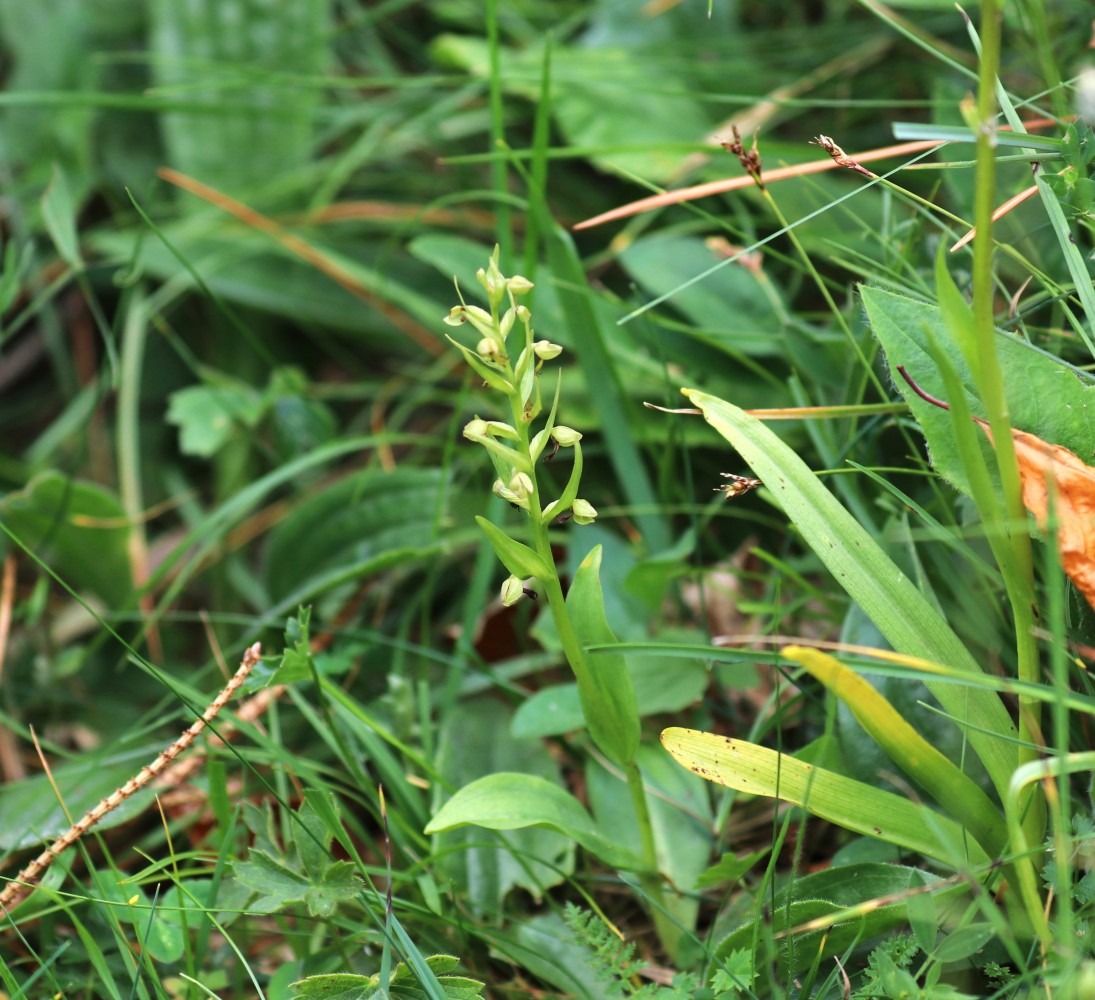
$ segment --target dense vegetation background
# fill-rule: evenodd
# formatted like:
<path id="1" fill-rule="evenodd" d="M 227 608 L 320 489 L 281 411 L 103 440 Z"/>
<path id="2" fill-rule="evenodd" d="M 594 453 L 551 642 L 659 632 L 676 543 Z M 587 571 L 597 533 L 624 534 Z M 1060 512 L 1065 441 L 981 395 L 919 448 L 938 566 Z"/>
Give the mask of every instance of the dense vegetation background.
<path id="1" fill-rule="evenodd" d="M 198 746 L 82 837 L 0 923 L 0 984 L 10 997 L 242 997 L 495 996 L 1084 996 L 1095 972 L 1090 939 L 1090 609 L 1053 541 L 1033 548 L 1003 446 L 919 399 L 890 369 L 902 361 L 923 388 L 1008 430 L 1005 420 L 1088 461 L 1095 447 L 1085 410 L 1092 345 L 1090 129 L 1073 112 L 1092 28 L 1086 3 L 1006 3 L 999 50 L 948 2 L 548 2 L 0 0 L 0 529 L 0 844 L 6 877 L 160 752 L 202 711 L 256 640 L 268 656 Z M 497 245 L 496 274 L 532 281 L 519 295 L 542 349 L 515 409 L 475 364 L 510 363 L 443 319 L 459 301 L 505 313 L 475 278 Z M 745 175 L 729 144 L 736 130 L 768 171 L 829 161 L 819 133 L 855 155 L 896 141 L 926 144 L 857 169 L 811 171 L 582 229 L 576 223 L 654 192 Z M 657 740 L 663 727 L 689 727 L 785 753 L 771 788 L 712 784 L 679 765 Z M 580 475 L 571 438 L 533 453 L 536 496 L 583 499 L 597 518 L 546 519 L 538 564 L 517 451 L 548 418 L 582 433 Z M 1049 181 L 996 225 L 997 250 L 945 252 L 984 212 L 1031 185 L 1032 161 Z M 974 147 L 985 93 L 1036 136 Z M 837 648 L 872 679 L 867 691 L 785 643 Z M 902 718 L 943 755 L 919 770 Z M 927 664 L 962 672 L 963 684 L 922 683 Z M 551 600 L 552 578 L 581 595 L 565 610 Z M 723 473 L 766 482 L 736 497 Z M 522 312 L 508 343 L 514 365 L 525 343 Z M 864 647 L 903 653 L 882 669 Z M 644 407 L 700 407 L 708 420 Z"/>

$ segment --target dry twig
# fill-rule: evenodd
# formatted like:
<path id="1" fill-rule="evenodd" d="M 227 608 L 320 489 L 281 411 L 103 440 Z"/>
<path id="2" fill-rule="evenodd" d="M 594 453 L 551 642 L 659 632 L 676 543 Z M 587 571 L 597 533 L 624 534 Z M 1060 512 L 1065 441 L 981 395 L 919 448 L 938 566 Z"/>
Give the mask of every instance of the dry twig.
<path id="1" fill-rule="evenodd" d="M 194 723 L 150 764 L 145 766 L 139 773 L 98 803 L 31 862 L 0 893 L 0 910 L 9 913 L 28 896 L 43 873 L 66 849 L 74 844 L 109 813 L 145 786 L 170 765 L 178 755 L 185 751 L 219 713 L 240 687 L 261 657 L 261 646 L 257 642 L 245 651 L 240 667 L 214 700 Z"/>

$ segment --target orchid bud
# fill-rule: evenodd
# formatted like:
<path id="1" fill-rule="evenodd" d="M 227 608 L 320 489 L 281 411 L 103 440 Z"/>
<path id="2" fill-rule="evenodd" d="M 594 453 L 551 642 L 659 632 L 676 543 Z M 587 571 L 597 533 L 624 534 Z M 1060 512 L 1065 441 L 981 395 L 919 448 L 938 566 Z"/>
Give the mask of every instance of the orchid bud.
<path id="1" fill-rule="evenodd" d="M 584 525 L 592 523 L 597 516 L 597 511 L 589 502 L 579 498 L 574 501 L 571 509 L 573 514 L 573 518 L 576 523 L 580 525 Z"/>
<path id="2" fill-rule="evenodd" d="M 501 590 L 501 599 L 504 606 L 509 607 L 514 605 L 524 597 L 524 588 L 523 581 L 515 576 L 511 575 L 503 582 Z"/>
<path id="3" fill-rule="evenodd" d="M 563 447 L 571 447 L 582 439 L 583 435 L 574 429 L 563 425 L 556 425 L 551 432 L 551 436 L 557 444 Z"/>
<path id="4" fill-rule="evenodd" d="M 526 494 L 519 493 L 510 487 L 501 479 L 497 479 L 492 486 L 492 492 L 507 502 L 517 507 L 527 510 L 529 509 L 529 502 Z"/>
<path id="5" fill-rule="evenodd" d="M 496 341 L 490 337 L 483 337 L 476 346 L 476 353 L 481 357 L 487 360 L 494 360 L 500 353 L 500 348 Z"/>
<path id="6" fill-rule="evenodd" d="M 506 280 L 506 285 L 510 293 L 514 296 L 519 297 L 528 293 L 533 289 L 534 284 L 522 275 L 516 275 Z"/>
<path id="7" fill-rule="evenodd" d="M 512 491 L 522 498 L 526 497 L 532 493 L 534 488 L 532 481 L 528 474 L 521 472 L 515 472 L 510 481 L 509 486 Z"/>
<path id="8" fill-rule="evenodd" d="M 470 421 L 466 424 L 462 432 L 464 437 L 470 440 L 476 440 L 487 435 L 489 428 L 488 422 L 477 417 Z"/>
<path id="9" fill-rule="evenodd" d="M 537 357 L 543 361 L 551 360 L 559 356 L 564 349 L 559 345 L 546 340 L 540 340 L 533 343 L 533 349 Z"/>

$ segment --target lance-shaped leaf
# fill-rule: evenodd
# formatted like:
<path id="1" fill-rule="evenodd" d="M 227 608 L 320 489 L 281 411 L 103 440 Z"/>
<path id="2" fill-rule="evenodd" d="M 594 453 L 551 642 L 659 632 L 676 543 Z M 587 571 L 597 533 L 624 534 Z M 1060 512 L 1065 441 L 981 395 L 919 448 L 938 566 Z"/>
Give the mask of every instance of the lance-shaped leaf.
<path id="1" fill-rule="evenodd" d="M 513 539 L 487 519 L 477 515 L 476 521 L 487 536 L 497 557 L 512 575 L 521 578 L 533 577 L 543 580 L 550 576 L 552 571 L 541 556 L 528 546 Z"/>
<path id="2" fill-rule="evenodd" d="M 700 408 L 708 422 L 740 452 L 842 587 L 854 599 L 896 650 L 924 658 L 975 675 L 983 672 L 964 645 L 920 591 L 802 461 L 770 428 L 738 407 L 696 390 L 685 390 L 685 395 Z M 929 680 L 926 684 L 948 713 L 966 724 L 969 739 L 1001 795 L 1006 789 L 1016 762 L 1015 727 L 998 695 L 982 688 L 945 684 Z"/>
<path id="3" fill-rule="evenodd" d="M 476 780 L 460 789 L 437 813 L 425 828 L 425 834 L 433 834 L 463 826 L 473 825 L 495 830 L 514 830 L 534 826 L 548 827 L 563 833 L 613 867 L 636 871 L 644 870 L 639 858 L 604 835 L 581 803 L 563 788 L 538 776 L 521 773 L 500 772 Z"/>
<path id="4" fill-rule="evenodd" d="M 583 713 L 593 741 L 615 763 L 625 765 L 634 760 L 640 737 L 640 725 L 636 695 L 622 654 L 583 652 L 572 665 L 576 676 Z M 607 621 L 599 575 L 602 555 L 601 546 L 596 546 L 581 563 L 566 598 L 566 605 L 575 634 L 582 647 L 615 644 L 617 640 Z"/>
<path id="5" fill-rule="evenodd" d="M 546 523 L 552 519 L 564 513 L 570 508 L 577 496 L 583 470 L 583 460 L 581 447 L 579 442 L 574 443 L 574 460 L 571 474 L 567 484 L 559 498 L 546 506 L 541 516 L 542 523 Z"/>

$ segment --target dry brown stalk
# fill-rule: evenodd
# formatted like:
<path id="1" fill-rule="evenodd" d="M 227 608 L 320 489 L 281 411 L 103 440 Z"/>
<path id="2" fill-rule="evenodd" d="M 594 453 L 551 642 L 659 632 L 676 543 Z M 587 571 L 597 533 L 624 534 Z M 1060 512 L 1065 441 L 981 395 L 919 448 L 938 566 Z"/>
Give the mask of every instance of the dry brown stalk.
<path id="1" fill-rule="evenodd" d="M 261 657 L 261 644 L 256 642 L 245 651 L 240 667 L 214 700 L 194 723 L 150 764 L 91 809 L 22 870 L 0 894 L 0 910 L 9 913 L 30 894 L 39 878 L 66 849 L 74 844 L 109 813 L 145 786 L 168 767 L 181 752 L 185 751 L 224 707 L 244 682 Z"/>

